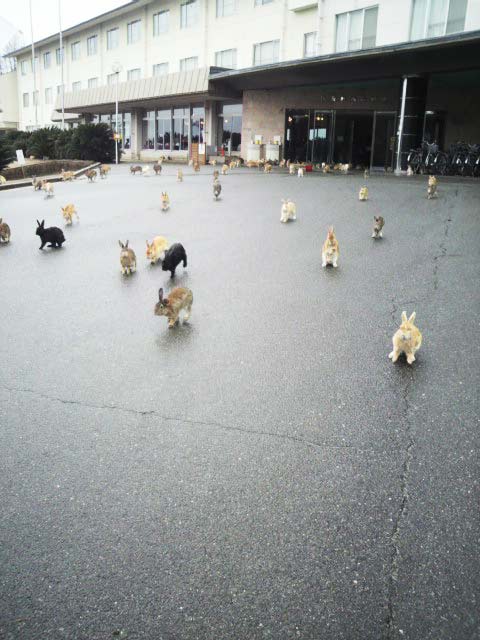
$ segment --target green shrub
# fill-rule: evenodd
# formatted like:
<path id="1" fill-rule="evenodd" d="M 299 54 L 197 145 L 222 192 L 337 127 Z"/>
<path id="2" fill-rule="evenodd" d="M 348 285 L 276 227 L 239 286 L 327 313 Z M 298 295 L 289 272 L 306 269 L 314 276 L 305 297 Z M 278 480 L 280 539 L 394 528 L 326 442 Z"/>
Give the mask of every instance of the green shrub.
<path id="1" fill-rule="evenodd" d="M 0 139 L 0 171 L 8 165 L 14 158 L 11 153 L 11 149 L 9 143 L 8 145 L 3 135 Z"/>
<path id="2" fill-rule="evenodd" d="M 73 158 L 71 147 L 71 143 L 74 130 L 72 129 L 66 129 L 64 130 L 59 130 L 58 135 L 55 140 L 54 151 L 54 155 L 55 159 L 69 159 Z"/>
<path id="3" fill-rule="evenodd" d="M 57 127 L 53 126 L 54 127 L 46 127 L 38 129 L 32 132 L 27 147 L 27 155 L 30 156 L 32 155 L 39 159 L 46 157 L 50 159 L 55 159 L 55 143 L 62 131 Z"/>
<path id="4" fill-rule="evenodd" d="M 115 158 L 115 143 L 112 130 L 107 124 L 103 123 L 94 124 L 90 123 L 80 125 L 73 130 L 70 146 L 70 159 L 90 160 L 98 162 L 113 162 Z"/>

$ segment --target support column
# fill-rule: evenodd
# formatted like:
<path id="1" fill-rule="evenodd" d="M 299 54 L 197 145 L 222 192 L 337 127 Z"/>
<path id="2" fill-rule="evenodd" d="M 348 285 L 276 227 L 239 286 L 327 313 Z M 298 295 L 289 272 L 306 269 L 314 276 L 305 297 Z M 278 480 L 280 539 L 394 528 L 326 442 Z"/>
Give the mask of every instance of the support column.
<path id="1" fill-rule="evenodd" d="M 139 109 L 132 109 L 131 114 L 131 156 L 132 160 L 139 160 L 142 149 L 142 126 L 143 110 Z"/>
<path id="2" fill-rule="evenodd" d="M 427 88 L 427 78 L 418 77 L 407 77 L 403 78 L 402 92 L 399 111 L 399 116 L 398 129 L 396 173 L 407 170 L 407 159 L 410 149 L 420 146 L 422 140 Z"/>

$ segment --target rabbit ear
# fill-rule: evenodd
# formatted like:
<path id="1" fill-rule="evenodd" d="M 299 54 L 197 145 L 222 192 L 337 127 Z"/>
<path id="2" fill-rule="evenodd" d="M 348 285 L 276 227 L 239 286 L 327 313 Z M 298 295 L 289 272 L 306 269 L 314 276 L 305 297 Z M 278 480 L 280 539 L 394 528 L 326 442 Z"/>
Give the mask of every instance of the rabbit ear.
<path id="1" fill-rule="evenodd" d="M 120 241 L 118 241 L 120 247 L 123 249 L 124 247 L 123 243 Z"/>
<path id="2" fill-rule="evenodd" d="M 162 302 L 163 298 L 163 288 L 160 288 L 159 291 L 159 301 Z"/>
<path id="3" fill-rule="evenodd" d="M 128 248 L 129 241 L 128 238 L 125 244 L 125 248 Z"/>
<path id="4" fill-rule="evenodd" d="M 411 323 L 413 323 L 415 319 L 416 315 L 416 314 L 415 310 L 411 315 L 408 320 Z"/>
<path id="5" fill-rule="evenodd" d="M 41 224 L 37 218 L 36 222 L 37 220 L 37 224 L 40 228 Z"/>
<path id="6" fill-rule="evenodd" d="M 43 219 L 40 225 L 42 229 L 43 227 L 44 229 L 44 226 L 45 220 Z"/>
<path id="7" fill-rule="evenodd" d="M 403 311 L 401 317 L 402 322 L 407 322 L 407 318 L 406 313 L 407 312 Z"/>

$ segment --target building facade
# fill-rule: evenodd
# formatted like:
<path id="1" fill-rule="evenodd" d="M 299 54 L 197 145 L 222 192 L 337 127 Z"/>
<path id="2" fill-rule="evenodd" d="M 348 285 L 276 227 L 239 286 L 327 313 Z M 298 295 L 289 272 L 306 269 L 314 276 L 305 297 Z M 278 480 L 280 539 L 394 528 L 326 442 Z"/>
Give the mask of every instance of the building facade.
<path id="1" fill-rule="evenodd" d="M 388 50 L 404 51 L 404 60 L 421 55 L 423 43 L 453 42 L 480 29 L 480 0 L 215 0 L 136 0 L 65 31 L 61 52 L 58 33 L 35 44 L 35 59 L 33 63 L 30 46 L 17 51 L 16 96 L 19 129 L 28 129 L 60 123 L 62 102 L 67 125 L 83 121 L 104 121 L 119 129 L 125 156 L 137 159 L 165 155 L 187 157 L 195 146 L 203 155 L 240 154 L 246 158 L 253 139 L 260 136 L 263 142 L 282 142 L 281 154 L 292 159 L 318 161 L 336 160 L 374 166 L 393 166 L 403 99 L 403 128 L 411 117 L 422 120 L 422 131 L 446 144 L 465 132 L 459 122 L 462 110 L 473 114 L 478 105 L 478 61 L 472 60 L 452 69 L 445 49 L 445 66 L 428 69 L 405 64 L 419 80 L 411 80 L 406 88 L 403 69 L 389 66 Z M 468 88 L 468 105 L 453 105 L 452 85 Z M 410 90 L 418 92 L 419 106 L 414 116 L 405 112 Z M 375 65 L 380 52 L 385 58 L 385 69 L 370 75 L 369 60 Z M 351 76 L 343 68 L 350 63 L 353 67 L 361 57 L 365 63 L 363 71 Z M 476 135 L 475 123 L 469 123 L 469 135 Z M 276 86 L 279 76 L 284 78 L 282 86 Z M 417 125 L 411 140 L 419 136 Z"/>

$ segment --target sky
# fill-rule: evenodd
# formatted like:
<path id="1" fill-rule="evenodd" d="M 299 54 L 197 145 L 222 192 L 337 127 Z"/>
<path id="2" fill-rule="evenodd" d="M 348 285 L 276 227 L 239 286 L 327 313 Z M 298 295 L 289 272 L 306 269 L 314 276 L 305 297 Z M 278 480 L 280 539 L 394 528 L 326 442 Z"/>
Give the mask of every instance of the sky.
<path id="1" fill-rule="evenodd" d="M 62 28 L 65 29 L 122 5 L 127 4 L 127 0 L 31 0 L 33 19 L 33 36 L 36 41 L 53 34 L 59 30 L 58 9 L 60 2 L 62 18 Z M 17 30 L 23 31 L 23 44 L 31 44 L 29 0 L 0 0 L 0 51 Z"/>

